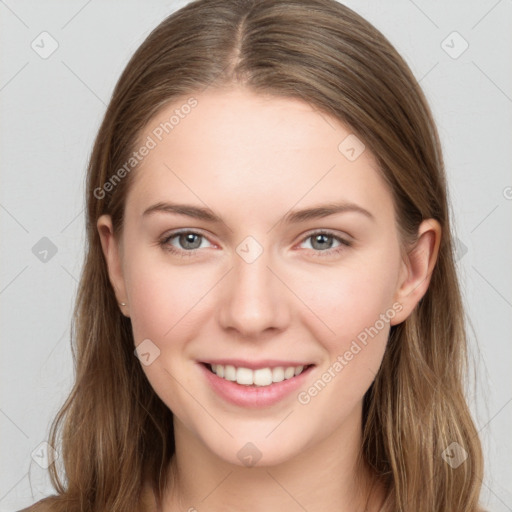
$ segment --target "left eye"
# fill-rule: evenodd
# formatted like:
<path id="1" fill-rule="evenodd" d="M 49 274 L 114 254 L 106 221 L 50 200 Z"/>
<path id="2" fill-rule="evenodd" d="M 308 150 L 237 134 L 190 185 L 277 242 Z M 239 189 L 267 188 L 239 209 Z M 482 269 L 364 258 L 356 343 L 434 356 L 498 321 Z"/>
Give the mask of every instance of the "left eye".
<path id="1" fill-rule="evenodd" d="M 167 248 L 172 251 L 177 251 L 182 250 L 188 252 L 193 251 L 202 247 L 202 241 L 206 240 L 205 236 L 198 233 L 189 231 L 190 232 L 181 232 L 173 234 L 164 238 L 160 243 Z M 179 245 L 178 247 L 170 242 L 174 239 L 177 239 Z"/>
<path id="2" fill-rule="evenodd" d="M 349 242 L 339 237 L 327 232 L 317 232 L 313 233 L 306 237 L 302 243 L 311 240 L 310 244 L 312 249 L 322 252 L 326 251 L 335 250 L 333 251 L 339 250 L 340 246 L 350 246 Z M 333 249 L 333 245 L 334 241 L 338 241 L 338 246 Z"/>

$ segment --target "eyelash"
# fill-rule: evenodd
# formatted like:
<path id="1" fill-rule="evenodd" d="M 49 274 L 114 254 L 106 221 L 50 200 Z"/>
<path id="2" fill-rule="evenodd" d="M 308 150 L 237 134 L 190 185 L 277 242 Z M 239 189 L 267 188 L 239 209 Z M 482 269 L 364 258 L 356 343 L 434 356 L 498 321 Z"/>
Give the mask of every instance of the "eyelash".
<path id="1" fill-rule="evenodd" d="M 173 246 L 169 245 L 169 241 L 180 235 L 187 234 L 193 234 L 206 239 L 205 235 L 191 230 L 184 230 L 182 231 L 177 231 L 163 237 L 158 243 L 163 249 L 179 257 L 195 257 L 200 249 L 184 250 L 177 249 Z M 340 242 L 340 246 L 336 248 L 321 251 L 312 249 L 314 256 L 322 257 L 335 255 L 343 251 L 352 246 L 351 242 L 340 237 L 331 232 L 319 230 L 308 234 L 307 236 L 303 238 L 301 243 L 315 236 L 322 235 L 328 236 Z"/>

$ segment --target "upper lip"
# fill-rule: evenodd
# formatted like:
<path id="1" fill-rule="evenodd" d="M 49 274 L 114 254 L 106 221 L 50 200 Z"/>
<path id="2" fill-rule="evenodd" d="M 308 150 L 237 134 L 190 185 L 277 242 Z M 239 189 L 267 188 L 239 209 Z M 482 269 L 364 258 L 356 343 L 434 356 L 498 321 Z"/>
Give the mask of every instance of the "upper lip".
<path id="1" fill-rule="evenodd" d="M 211 359 L 213 360 L 200 361 L 205 364 L 215 365 L 219 364 L 224 366 L 229 365 L 237 367 L 237 368 L 242 367 L 254 370 L 264 368 L 286 367 L 307 366 L 314 364 L 309 362 L 291 361 L 269 359 L 257 361 L 251 361 L 240 359 Z"/>

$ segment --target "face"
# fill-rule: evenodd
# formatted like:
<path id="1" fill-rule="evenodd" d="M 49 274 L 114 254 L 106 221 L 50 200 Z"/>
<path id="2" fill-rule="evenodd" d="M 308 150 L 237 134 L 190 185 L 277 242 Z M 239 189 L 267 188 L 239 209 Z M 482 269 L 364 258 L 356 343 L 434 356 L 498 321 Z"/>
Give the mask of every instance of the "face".
<path id="1" fill-rule="evenodd" d="M 124 313 L 131 318 L 135 344 L 141 347 L 143 368 L 154 391 L 174 413 L 175 428 L 190 435 L 211 455 L 240 466 L 252 458 L 261 465 L 282 463 L 330 439 L 343 438 L 359 424 L 363 396 L 373 381 L 381 363 L 391 325 L 401 322 L 413 308 L 428 281 L 412 294 L 405 293 L 415 286 L 411 276 L 421 279 L 401 257 L 391 193 L 379 174 L 375 159 L 347 127 L 296 99 L 257 95 L 244 89 L 214 90 L 195 96 L 194 108 L 179 110 L 187 98 L 165 107 L 149 124 L 139 140 L 152 146 L 135 170 L 127 198 L 122 239 L 113 241 L 109 217 L 101 218 L 98 224 L 113 286 Z M 178 109 L 181 113 L 169 134 L 160 128 Z M 427 275 L 428 257 L 421 268 Z"/>

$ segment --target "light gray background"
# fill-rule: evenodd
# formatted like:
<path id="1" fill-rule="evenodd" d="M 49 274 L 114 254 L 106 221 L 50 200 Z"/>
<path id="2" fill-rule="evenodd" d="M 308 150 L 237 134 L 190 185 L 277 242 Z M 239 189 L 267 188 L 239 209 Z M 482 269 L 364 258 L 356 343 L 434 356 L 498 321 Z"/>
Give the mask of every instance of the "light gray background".
<path id="1" fill-rule="evenodd" d="M 1 357 L 0 448 L 1 452 L 0 511 L 16 511 L 53 492 L 45 472 L 35 461 L 44 459 L 39 445 L 47 438 L 50 423 L 71 387 L 73 375 L 69 336 L 72 309 L 82 262 L 84 237 L 83 190 L 85 170 L 93 141 L 115 83 L 129 58 L 148 33 L 167 15 L 183 5 L 185 1 L 54 1 L 0 0 L 1 187 L 0 192 L 1 258 L 0 287 L 1 317 Z M 419 0 L 353 0 L 345 2 L 379 28 L 404 56 L 423 87 L 435 115 L 443 145 L 457 236 L 460 240 L 458 261 L 469 323 L 475 328 L 471 338 L 472 356 L 476 365 L 476 395 L 470 386 L 468 396 L 483 442 L 487 462 L 482 499 L 493 512 L 512 511 L 512 383 L 511 379 L 512 279 L 511 257 L 512 209 L 512 0 L 435 1 Z M 57 252 L 41 262 L 32 249 L 43 236 L 54 242 Z M 45 60 L 31 48 L 32 40 L 49 50 L 51 40 L 38 37 L 45 30 L 58 42 L 58 49 Z M 456 30 L 470 46 L 459 57 L 464 41 L 451 33 Z"/>

